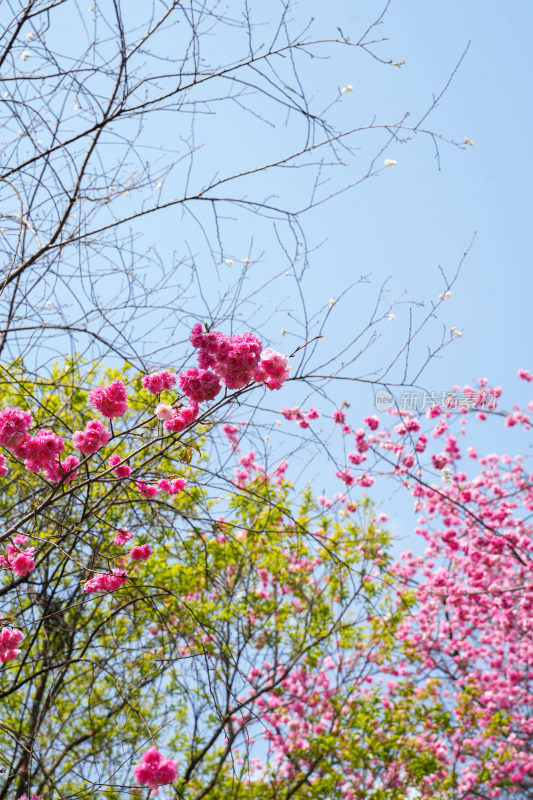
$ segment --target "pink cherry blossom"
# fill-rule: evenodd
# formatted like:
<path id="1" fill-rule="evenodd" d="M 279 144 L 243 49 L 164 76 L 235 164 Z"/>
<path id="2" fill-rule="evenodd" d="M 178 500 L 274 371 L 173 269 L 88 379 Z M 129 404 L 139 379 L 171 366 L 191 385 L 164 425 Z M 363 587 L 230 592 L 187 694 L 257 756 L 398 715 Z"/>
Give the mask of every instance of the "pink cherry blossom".
<path id="1" fill-rule="evenodd" d="M 161 490 L 173 495 L 182 492 L 188 482 L 185 478 L 167 479 L 163 478 L 158 481 L 158 485 Z"/>
<path id="2" fill-rule="evenodd" d="M 261 382 L 268 388 L 272 390 L 279 390 L 288 377 L 290 368 L 287 356 L 279 353 L 270 348 L 266 348 L 261 352 L 259 364 L 254 375 L 255 380 Z"/>
<path id="3" fill-rule="evenodd" d="M 168 404 L 160 403 L 155 407 L 154 412 L 155 416 L 161 421 L 164 421 L 171 418 L 174 414 L 174 410 L 172 406 Z"/>
<path id="4" fill-rule="evenodd" d="M 126 543 L 133 538 L 134 534 L 123 527 L 122 529 L 116 531 L 113 539 L 113 543 L 118 546 L 120 546 Z"/>
<path id="5" fill-rule="evenodd" d="M 97 387 L 89 393 L 89 397 L 91 405 L 105 416 L 110 419 L 123 416 L 126 412 L 128 407 L 127 393 L 124 384 L 119 380 L 115 380 L 106 387 Z"/>
<path id="6" fill-rule="evenodd" d="M 155 496 L 159 491 L 158 487 L 147 484 L 142 481 L 136 481 L 135 484 L 139 492 L 145 497 L 149 499 Z"/>
<path id="7" fill-rule="evenodd" d="M 148 786 L 153 789 L 161 785 L 165 785 L 173 782 L 177 776 L 177 765 L 175 760 L 171 759 L 165 760 L 155 747 L 153 747 L 143 754 L 140 763 L 135 766 L 134 771 L 134 776 L 138 783 Z"/>
<path id="8" fill-rule="evenodd" d="M 90 455 L 95 453 L 109 441 L 111 434 L 105 428 L 99 419 L 93 419 L 87 423 L 83 431 L 75 431 L 72 438 L 73 443 L 75 448 L 79 450 L 86 455 Z"/>
<path id="9" fill-rule="evenodd" d="M 9 407 L 0 411 L 0 445 L 10 448 L 17 447 L 26 437 L 28 428 L 33 424 L 31 414 L 18 408 Z"/>
<path id="10" fill-rule="evenodd" d="M 120 464 L 123 459 L 119 454 L 115 454 L 110 456 L 108 463 L 109 467 L 115 467 L 113 470 L 113 474 L 120 478 L 126 478 L 130 476 L 131 472 L 131 468 L 126 464 Z M 115 466 L 119 464 L 120 466 Z"/>
<path id="11" fill-rule="evenodd" d="M 139 561 L 148 560 L 152 552 L 149 544 L 145 544 L 141 545 L 136 545 L 132 547 L 130 553 L 130 557 L 132 561 Z"/>
<path id="12" fill-rule="evenodd" d="M 209 370 L 192 367 L 178 375 L 179 385 L 186 396 L 193 402 L 198 403 L 213 400 L 220 391 L 221 387 L 219 377 Z"/>
<path id="13" fill-rule="evenodd" d="M 154 395 L 160 394 L 164 390 L 169 390 L 176 384 L 176 375 L 168 370 L 156 372 L 144 376 L 142 380 L 142 386 L 150 391 Z"/>
<path id="14" fill-rule="evenodd" d="M 114 568 L 111 573 L 98 573 L 84 584 L 84 591 L 89 593 L 115 591 L 126 582 L 129 576 L 125 570 Z"/>
<path id="15" fill-rule="evenodd" d="M 0 662 L 4 663 L 4 662 L 15 659 L 20 653 L 18 646 L 24 637 L 21 631 L 17 629 L 10 630 L 9 628 L 5 627 L 0 630 Z"/>
<path id="16" fill-rule="evenodd" d="M 173 416 L 164 422 L 164 426 L 166 430 L 172 433 L 178 433 L 182 431 L 192 424 L 197 419 L 199 408 L 197 403 L 192 402 L 190 406 L 183 407 L 175 411 Z"/>

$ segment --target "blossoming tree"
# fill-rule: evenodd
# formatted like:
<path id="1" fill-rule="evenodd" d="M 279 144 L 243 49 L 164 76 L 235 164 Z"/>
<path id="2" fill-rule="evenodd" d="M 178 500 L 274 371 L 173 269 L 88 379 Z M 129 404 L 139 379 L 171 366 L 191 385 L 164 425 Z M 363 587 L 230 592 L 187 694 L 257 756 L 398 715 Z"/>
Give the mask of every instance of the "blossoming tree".
<path id="1" fill-rule="evenodd" d="M 334 115 L 354 87 L 335 87 L 321 107 L 303 65 L 341 50 L 371 58 L 385 70 L 399 66 L 383 54 L 377 33 L 387 7 L 354 38 L 342 31 L 316 37 L 290 0 L 273 9 L 251 1 L 136 3 L 106 0 L 83 9 L 73 0 L 27 0 L 0 6 L 2 119 L 0 317 L 0 508 L 0 776 L 0 800 L 143 797 L 356 800 L 470 800 L 531 795 L 531 483 L 522 446 L 519 456 L 467 453 L 471 468 L 459 468 L 472 413 L 434 406 L 427 417 L 398 413 L 390 431 L 385 416 L 356 417 L 327 399 L 336 379 L 359 380 L 354 367 L 395 313 L 383 291 L 335 351 L 325 326 L 336 300 L 310 313 L 302 286 L 309 258 L 302 213 L 397 162 L 376 160 L 390 141 L 404 144 L 424 134 L 438 147 L 447 140 L 402 118 L 351 127 Z M 426 552 L 396 557 L 384 516 L 366 495 L 385 473 L 413 495 Z M 287 356 L 266 339 L 277 304 L 276 272 L 293 278 L 300 301 L 297 341 Z M 490 418 L 505 420 L 505 432 L 530 429 L 532 406 L 499 412 L 500 389 L 482 384 L 462 392 Z M 319 495 L 292 476 L 312 444 L 321 453 L 332 490 Z M 381 370 L 373 363 L 374 384 L 389 387 L 392 371 L 436 312 L 432 304 Z M 328 185 L 334 171 L 371 134 L 374 149 L 360 175 Z M 214 109 L 231 107 L 231 131 L 247 129 L 246 169 L 241 139 L 224 136 L 219 118 L 210 136 Z M 249 238 L 235 278 L 220 271 L 236 266 L 227 241 L 237 232 Z M 285 130 L 281 148 L 265 158 L 264 125 Z M 309 187 L 279 177 L 310 175 Z M 454 276 L 447 279 L 438 303 L 449 297 Z"/>

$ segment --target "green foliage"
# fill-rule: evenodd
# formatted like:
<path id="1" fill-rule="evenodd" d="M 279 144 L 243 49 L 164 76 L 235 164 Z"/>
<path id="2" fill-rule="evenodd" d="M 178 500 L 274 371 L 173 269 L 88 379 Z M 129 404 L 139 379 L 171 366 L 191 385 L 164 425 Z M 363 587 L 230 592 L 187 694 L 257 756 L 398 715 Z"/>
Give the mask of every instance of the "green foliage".
<path id="1" fill-rule="evenodd" d="M 408 778 L 415 783 L 435 770 L 435 755 L 419 752 L 413 734 L 429 715 L 436 714 L 432 697 L 415 697 L 415 687 L 406 681 L 391 703 L 385 706 L 381 667 L 394 662 L 397 647 L 393 633 L 402 616 L 392 601 L 395 586 L 389 572 L 389 536 L 375 521 L 371 504 L 366 500 L 356 513 L 335 517 L 322 513 L 309 491 L 299 496 L 287 480 L 275 481 L 261 470 L 241 487 L 231 486 L 222 498 L 209 488 L 210 465 L 205 448 L 206 423 L 197 434 L 166 435 L 150 412 L 153 400 L 129 369 L 100 371 L 97 366 L 71 361 L 54 367 L 49 381 L 27 378 L 20 363 L 6 368 L 1 406 L 16 405 L 32 412 L 36 428 L 47 427 L 64 436 L 69 454 L 71 434 L 92 416 L 86 392 L 99 381 L 120 378 L 129 386 L 130 410 L 106 448 L 83 460 L 76 482 L 52 485 L 9 456 L 9 476 L 0 481 L 0 506 L 11 527 L 4 537 L 23 532 L 36 549 L 37 568 L 23 579 L 5 573 L 1 591 L 3 619 L 24 631 L 21 657 L 2 666 L 0 680 L 3 715 L 0 744 L 5 763 L 10 765 L 3 797 L 32 792 L 54 796 L 123 798 L 133 785 L 131 766 L 152 742 L 179 761 L 178 798 L 264 797 L 341 798 L 345 769 L 360 775 L 362 787 L 371 773 L 377 782 L 354 796 L 383 800 L 398 796 L 380 785 L 380 776 L 399 763 L 408 766 Z M 257 742 L 267 770 L 250 780 L 250 762 L 255 752 L 252 739 L 265 733 L 257 699 L 277 695 L 285 703 L 284 682 L 299 669 L 310 675 L 324 672 L 325 659 L 333 657 L 329 723 L 304 749 L 293 747 L 281 791 L 275 759 Z M 116 592 L 87 594 L 82 586 L 89 577 L 116 567 L 129 569 L 129 581 Z M 161 493 L 151 500 L 142 497 L 133 483 L 171 476 L 187 477 L 186 491 L 174 496 Z M 148 562 L 130 563 L 126 548 L 113 545 L 113 533 L 124 527 L 134 532 L 136 544 L 148 542 L 154 551 Z M 131 479 L 117 479 L 106 464 L 113 452 L 130 461 Z"/>

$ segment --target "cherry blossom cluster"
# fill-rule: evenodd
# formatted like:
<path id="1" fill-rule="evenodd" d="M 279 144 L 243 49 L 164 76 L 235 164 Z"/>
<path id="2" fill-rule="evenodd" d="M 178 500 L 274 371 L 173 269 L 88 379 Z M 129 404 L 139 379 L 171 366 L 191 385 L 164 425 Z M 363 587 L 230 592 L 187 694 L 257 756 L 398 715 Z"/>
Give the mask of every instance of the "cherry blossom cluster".
<path id="1" fill-rule="evenodd" d="M 17 629 L 10 629 L 4 626 L 0 631 L 0 662 L 3 663 L 16 658 L 20 653 L 18 646 L 24 637 L 21 631 Z"/>
<path id="2" fill-rule="evenodd" d="M 223 383 L 230 390 L 243 388 L 254 380 L 262 383 L 270 389 L 280 389 L 289 374 L 288 358 L 270 348 L 263 350 L 261 341 L 252 333 L 234 334 L 231 338 L 218 331 L 204 331 L 199 322 L 193 327 L 190 339 L 191 343 L 198 351 L 198 364 L 201 371 L 211 370 Z M 192 395 L 188 395 L 191 399 L 195 399 Z M 215 385 L 212 381 L 213 390 Z"/>
<path id="3" fill-rule="evenodd" d="M 115 591 L 127 581 L 129 576 L 127 572 L 118 568 L 114 568 L 111 573 L 99 573 L 84 583 L 84 591 L 88 593 L 104 592 Z"/>
<path id="4" fill-rule="evenodd" d="M 33 435 L 28 433 L 28 429 L 33 425 L 32 415 L 17 408 L 8 407 L 0 411 L 0 445 L 10 449 L 14 455 L 22 459 L 25 467 L 30 472 L 37 473 L 42 470 L 47 479 L 54 482 L 62 480 L 69 482 L 76 477 L 76 468 L 80 461 L 74 456 L 68 456 L 63 462 L 58 457 L 65 447 L 62 437 L 45 428 Z M 0 475 L 4 476 L 8 473 L 5 458 L 2 454 L 0 465 Z"/>
<path id="5" fill-rule="evenodd" d="M 150 391 L 154 395 L 160 394 L 164 390 L 172 389 L 175 384 L 177 379 L 175 374 L 167 370 L 159 372 L 155 372 L 144 376 L 142 380 L 142 386 Z"/>
<path id="6" fill-rule="evenodd" d="M 296 421 L 301 428 L 308 428 L 309 424 L 308 420 L 313 420 L 319 418 L 320 414 L 314 407 L 310 407 L 307 412 L 303 411 L 297 406 L 290 408 L 285 407 L 280 410 L 281 415 L 286 419 L 290 421 Z"/>
<path id="7" fill-rule="evenodd" d="M 0 554 L 0 566 L 10 570 L 17 576 L 24 576 L 30 573 L 36 566 L 34 558 L 35 547 L 21 549 L 20 545 L 24 544 L 28 540 L 25 535 L 19 534 L 13 537 L 13 541 L 7 545 L 5 556 Z"/>
<path id="8" fill-rule="evenodd" d="M 165 759 L 154 746 L 142 755 L 141 762 L 134 767 L 134 776 L 139 784 L 148 786 L 154 790 L 159 786 L 172 783 L 177 778 L 177 765 L 175 760 L 171 759 Z"/>
<path id="9" fill-rule="evenodd" d="M 380 429 L 379 417 L 365 417 L 365 427 L 354 431 L 356 449 L 347 459 L 358 467 L 373 454 L 381 472 L 386 464 L 392 474 L 398 475 L 414 498 L 418 524 L 415 532 L 428 542 L 425 555 L 404 554 L 392 568 L 405 589 L 399 589 L 398 606 L 403 609 L 406 597 L 416 598 L 416 606 L 402 621 L 395 634 L 405 649 L 406 658 L 396 666 L 395 675 L 411 675 L 423 691 L 425 679 L 429 688 L 436 675 L 440 677 L 440 701 L 450 716 L 450 732 L 438 742 L 421 736 L 421 747 L 431 747 L 447 770 L 458 769 L 458 793 L 465 798 L 500 796 L 502 786 L 518 796 L 533 774 L 533 758 L 527 745 L 533 732 L 533 724 L 525 709 L 532 708 L 533 698 L 531 683 L 533 660 L 533 525 L 528 521 L 533 507 L 533 482 L 523 456 L 490 453 L 481 457 L 473 446 L 463 447 L 461 441 L 473 419 L 484 423 L 491 415 L 508 429 L 517 426 L 529 431 L 533 422 L 533 401 L 508 413 L 498 411 L 502 389 L 481 378 L 476 387 L 453 387 L 473 402 L 458 409 L 433 405 L 424 413 L 389 410 L 389 415 L 398 419 L 391 429 Z M 335 473 L 345 484 L 362 483 L 346 468 Z M 518 376 L 529 382 L 533 377 L 527 370 L 519 370 Z M 441 781 L 444 772 L 437 770 L 433 779 Z M 459 432 L 451 430 L 454 423 L 459 422 Z M 469 465 L 461 465 L 466 455 Z"/>
<path id="10" fill-rule="evenodd" d="M 105 446 L 111 437 L 109 432 L 98 419 L 93 419 L 88 422 L 83 431 L 75 431 L 72 438 L 73 443 L 75 448 L 79 450 L 85 455 L 91 455 L 95 453 L 104 446 Z"/>
<path id="11" fill-rule="evenodd" d="M 105 387 L 97 387 L 90 391 L 89 396 L 90 402 L 92 406 L 106 417 L 110 419 L 121 417 L 126 413 L 128 406 L 128 400 L 126 390 L 124 385 L 121 380 L 116 380 Z"/>

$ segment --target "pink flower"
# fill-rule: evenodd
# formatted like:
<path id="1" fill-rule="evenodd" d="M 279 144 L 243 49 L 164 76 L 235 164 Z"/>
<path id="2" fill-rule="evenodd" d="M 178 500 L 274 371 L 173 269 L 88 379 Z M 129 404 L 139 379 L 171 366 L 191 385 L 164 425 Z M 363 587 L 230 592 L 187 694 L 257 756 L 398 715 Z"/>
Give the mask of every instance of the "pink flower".
<path id="1" fill-rule="evenodd" d="M 267 348 L 261 352 L 260 361 L 255 373 L 254 377 L 256 381 L 261 382 L 268 388 L 272 390 L 276 390 L 280 389 L 289 376 L 290 367 L 288 363 L 288 357 L 277 352 L 270 348 Z"/>
<path id="2" fill-rule="evenodd" d="M 151 548 L 149 544 L 145 544 L 143 545 L 137 545 L 133 546 L 130 552 L 130 557 L 132 561 L 139 561 L 148 560 L 151 554 Z"/>
<path id="3" fill-rule="evenodd" d="M 140 764 L 135 765 L 134 772 L 134 776 L 138 783 L 154 788 L 161 785 L 165 785 L 173 782 L 177 776 L 177 765 L 175 760 L 171 759 L 165 760 L 155 747 L 153 747 L 143 754 Z"/>
<path id="4" fill-rule="evenodd" d="M 17 657 L 20 652 L 18 645 L 24 637 L 21 631 L 17 629 L 9 630 L 6 626 L 0 630 L 0 662 L 4 663 Z"/>
<path id="5" fill-rule="evenodd" d="M 113 543 L 118 546 L 120 546 L 126 543 L 133 538 L 134 534 L 123 527 L 122 529 L 116 531 L 115 535 L 113 539 Z"/>
<path id="6" fill-rule="evenodd" d="M 167 431 L 174 433 L 178 433 L 182 431 L 194 422 L 197 418 L 199 409 L 198 404 L 193 402 L 190 406 L 184 407 L 176 411 L 173 416 L 165 421 L 164 426 Z"/>
<path id="7" fill-rule="evenodd" d="M 18 446 L 26 437 L 28 428 L 30 428 L 33 422 L 31 414 L 25 412 L 18 408 L 7 407 L 0 412 L 0 445 L 10 448 Z"/>
<path id="8" fill-rule="evenodd" d="M 75 448 L 79 450 L 86 455 L 94 454 L 96 452 L 108 442 L 110 438 L 110 434 L 98 419 L 93 419 L 86 424 L 84 431 L 75 431 L 72 438 L 73 443 Z"/>
<path id="9" fill-rule="evenodd" d="M 172 406 L 164 403 L 160 403 L 155 407 L 154 414 L 160 421 L 164 421 L 171 418 L 174 414 L 174 410 Z"/>
<path id="10" fill-rule="evenodd" d="M 142 380 L 142 386 L 150 391 L 154 395 L 161 393 L 161 391 L 171 389 L 176 382 L 176 375 L 168 370 L 160 372 L 155 372 L 144 376 Z"/>
<path id="11" fill-rule="evenodd" d="M 2 454 L 0 454 L 0 476 L 3 476 L 2 477 L 6 475 L 8 471 L 6 464 L 5 456 Z"/>
<path id="12" fill-rule="evenodd" d="M 223 382 L 230 389 L 238 389 L 244 387 L 252 380 L 259 363 L 262 347 L 262 343 L 251 333 L 236 334 L 230 338 L 218 331 L 203 332 L 199 322 L 192 329 L 190 341 L 198 351 L 198 364 L 201 369 L 211 369 Z"/>
<path id="13" fill-rule="evenodd" d="M 355 479 L 348 468 L 341 471 L 335 471 L 335 475 L 348 486 L 354 485 Z"/>
<path id="14" fill-rule="evenodd" d="M 75 456 L 71 455 L 62 461 L 56 461 L 45 468 L 44 473 L 46 478 L 53 482 L 63 481 L 65 484 L 75 480 L 78 475 L 78 471 L 76 468 L 79 464 L 79 459 Z"/>
<path id="15" fill-rule="evenodd" d="M 533 376 L 528 370 L 524 369 L 519 369 L 517 373 L 518 377 L 529 382 L 533 381 Z"/>
<path id="16" fill-rule="evenodd" d="M 64 443 L 62 437 L 49 430 L 43 429 L 36 436 L 27 435 L 23 441 L 15 448 L 16 455 L 24 459 L 24 466 L 30 471 L 36 473 L 41 469 L 52 470 L 55 463 L 57 466 L 57 458 L 59 454 L 64 448 Z"/>
<path id="17" fill-rule="evenodd" d="M 198 403 L 214 399 L 221 389 L 220 379 L 214 373 L 206 369 L 199 369 L 192 367 L 184 372 L 179 374 L 178 378 L 181 389 L 191 401 Z"/>
<path id="18" fill-rule="evenodd" d="M 110 419 L 123 416 L 128 408 L 127 395 L 124 385 L 121 380 L 116 380 L 106 387 L 97 387 L 89 393 L 89 397 L 91 405 L 105 416 Z"/>
<path id="19" fill-rule="evenodd" d="M 432 455 L 432 461 L 435 468 L 441 470 L 449 463 L 449 459 L 445 453 L 440 453 Z"/>
<path id="20" fill-rule="evenodd" d="M 109 467 L 117 467 L 113 470 L 113 474 L 120 478 L 127 478 L 131 473 L 131 468 L 126 464 L 121 464 L 122 458 L 117 454 L 111 455 L 108 461 Z M 120 464 L 120 466 L 115 465 Z"/>
<path id="21" fill-rule="evenodd" d="M 33 556 L 35 548 L 31 547 L 12 555 L 8 555 L 8 561 L 14 573 L 19 576 L 24 576 L 30 573 L 36 566 Z"/>
<path id="22" fill-rule="evenodd" d="M 183 490 L 187 484 L 187 480 L 183 478 L 177 478 L 173 480 L 167 479 L 163 479 L 159 480 L 158 485 L 160 489 L 170 494 L 177 494 Z"/>
<path id="23" fill-rule="evenodd" d="M 126 571 L 115 568 L 111 573 L 99 573 L 85 583 L 83 588 L 85 592 L 89 593 L 115 591 L 126 582 L 129 576 Z"/>
<path id="24" fill-rule="evenodd" d="M 144 482 L 140 481 L 136 481 L 135 484 L 140 493 L 145 497 L 149 499 L 156 495 L 159 491 L 158 487 L 148 485 Z"/>
<path id="25" fill-rule="evenodd" d="M 221 427 L 224 434 L 230 442 L 233 449 L 237 447 L 238 443 L 238 439 L 237 434 L 239 433 L 239 429 L 237 426 L 229 424 L 225 424 Z"/>
<path id="26" fill-rule="evenodd" d="M 379 426 L 379 418 L 376 416 L 369 416 L 364 418 L 364 421 L 371 430 L 376 430 Z"/>
<path id="27" fill-rule="evenodd" d="M 31 800 L 43 800 L 43 798 L 42 797 L 35 794 L 33 794 L 31 798 Z M 19 800 L 28 800 L 28 798 L 26 795 L 22 795 L 22 796 L 17 799 Z"/>
<path id="28" fill-rule="evenodd" d="M 320 417 L 319 413 L 314 407 L 310 407 L 307 413 L 307 418 L 310 419 L 316 419 Z"/>
<path id="29" fill-rule="evenodd" d="M 343 424 L 345 421 L 345 412 L 339 409 L 336 409 L 333 413 L 332 417 L 334 422 L 338 424 Z"/>

